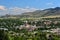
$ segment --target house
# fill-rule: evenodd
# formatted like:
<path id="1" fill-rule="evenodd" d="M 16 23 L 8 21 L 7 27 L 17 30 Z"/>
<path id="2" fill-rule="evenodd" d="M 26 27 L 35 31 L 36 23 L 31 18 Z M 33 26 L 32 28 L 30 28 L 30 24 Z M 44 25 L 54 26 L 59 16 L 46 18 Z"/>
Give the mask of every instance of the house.
<path id="1" fill-rule="evenodd" d="M 42 23 L 47 24 L 51 24 L 52 21 L 46 20 Z"/>

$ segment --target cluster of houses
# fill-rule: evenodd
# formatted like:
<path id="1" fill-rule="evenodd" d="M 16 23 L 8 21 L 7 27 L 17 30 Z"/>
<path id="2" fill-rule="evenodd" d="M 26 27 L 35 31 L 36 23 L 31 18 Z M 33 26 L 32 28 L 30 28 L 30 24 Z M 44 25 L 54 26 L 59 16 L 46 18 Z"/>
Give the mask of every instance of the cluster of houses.
<path id="1" fill-rule="evenodd" d="M 35 25 L 32 25 L 28 24 L 28 21 L 24 21 L 26 22 L 22 25 L 14 27 L 17 29 L 18 28 L 20 30 L 24 28 L 28 29 L 29 30 L 33 30 L 40 27 L 44 27 L 42 26 L 37 27 L 35 23 Z M 44 32 L 48 32 L 60 34 L 60 28 L 54 28 L 56 29 L 44 30 Z M 46 25 L 51 24 L 52 21 L 48 20 L 46 20 L 42 22 L 44 23 L 42 24 L 48 24 Z M 0 30 L 9 30 L 5 28 L 4 28 L 0 28 Z M 59 22 L 57 21 L 53 21 L 54 24 L 57 24 Z"/>
<path id="2" fill-rule="evenodd" d="M 20 29 L 20 30 L 24 28 L 28 29 L 29 30 L 33 30 L 38 27 L 36 25 L 32 25 L 28 24 L 27 20 L 25 23 L 25 24 L 15 27 Z"/>
<path id="3" fill-rule="evenodd" d="M 59 23 L 57 22 L 59 21 L 54 21 L 46 20 L 45 19 L 44 24 L 51 24 L 53 22 L 55 24 Z"/>
<path id="4" fill-rule="evenodd" d="M 60 35 L 60 28 L 54 28 L 56 29 L 44 30 L 42 31 L 45 32 L 56 33 L 58 35 Z"/>

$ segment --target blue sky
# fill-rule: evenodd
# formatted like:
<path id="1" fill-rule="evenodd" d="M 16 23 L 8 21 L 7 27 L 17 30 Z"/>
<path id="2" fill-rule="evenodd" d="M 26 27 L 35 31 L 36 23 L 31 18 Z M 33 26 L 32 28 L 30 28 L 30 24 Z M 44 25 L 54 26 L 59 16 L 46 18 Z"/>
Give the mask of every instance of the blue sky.
<path id="1" fill-rule="evenodd" d="M 60 0 L 0 0 L 0 15 L 11 14 L 15 14 L 13 15 L 20 14 L 26 12 L 31 12 L 42 9 L 52 8 L 56 7 L 60 7 Z"/>
<path id="2" fill-rule="evenodd" d="M 7 7 L 7 8 L 12 7 L 22 7 L 23 8 L 28 7 L 33 8 L 44 9 L 54 7 L 60 7 L 60 0 L 0 0 L 0 5 Z"/>

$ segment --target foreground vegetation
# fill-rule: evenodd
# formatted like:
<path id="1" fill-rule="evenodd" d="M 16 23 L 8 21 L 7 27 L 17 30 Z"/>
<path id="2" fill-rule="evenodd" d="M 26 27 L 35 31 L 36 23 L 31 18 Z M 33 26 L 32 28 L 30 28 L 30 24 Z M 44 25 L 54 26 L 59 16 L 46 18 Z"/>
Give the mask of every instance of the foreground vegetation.
<path id="1" fill-rule="evenodd" d="M 44 24 L 41 26 L 44 26 L 44 28 L 38 28 L 30 31 L 26 29 L 21 29 L 23 30 L 16 29 L 16 27 L 24 24 L 24 22 L 22 20 L 18 19 L 0 19 L 0 28 L 7 28 L 9 30 L 4 30 L 0 29 L 0 40 L 47 40 L 49 39 L 45 36 L 48 34 L 50 34 L 50 40 L 60 40 L 60 35 L 58 35 L 55 33 L 46 32 L 42 32 L 42 30 L 48 30 L 52 28 L 58 28 L 56 27 L 60 28 L 60 23 L 54 24 L 55 23 L 51 22 L 52 23 L 47 25 L 42 23 L 45 21 L 40 22 L 42 21 L 36 21 L 38 22 L 34 21 L 31 23 L 31 19 L 30 21 L 28 20 L 29 21 L 28 24 L 32 25 L 36 25 L 37 27 L 42 25 L 40 24 Z M 50 28 L 46 28 L 50 26 L 51 26 Z M 48 37 L 49 37 L 49 36 L 48 35 Z"/>
<path id="2" fill-rule="evenodd" d="M 25 31 L 25 32 L 21 34 L 20 32 L 19 35 L 13 35 L 8 32 L 10 31 L 1 31 L 0 29 L 0 40 L 47 40 L 49 39 L 45 36 L 49 33 L 37 31 L 37 33 L 34 33 L 34 31 L 30 31 L 29 33 L 29 31 Z M 53 40 L 60 40 L 60 36 L 59 35 L 55 35 L 50 33 L 48 34 L 52 34 L 51 35 L 50 39 Z"/>

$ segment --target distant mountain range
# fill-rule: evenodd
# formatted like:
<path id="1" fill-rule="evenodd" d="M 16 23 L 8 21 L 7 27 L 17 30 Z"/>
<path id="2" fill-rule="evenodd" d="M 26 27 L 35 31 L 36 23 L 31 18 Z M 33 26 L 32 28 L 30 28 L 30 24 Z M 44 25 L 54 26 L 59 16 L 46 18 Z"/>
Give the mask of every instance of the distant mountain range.
<path id="1" fill-rule="evenodd" d="M 33 12 L 22 13 L 24 14 L 21 15 L 27 15 L 32 16 L 30 15 L 35 16 L 43 16 L 41 17 L 46 16 L 51 16 L 60 15 L 60 7 L 55 7 L 57 8 L 51 8 L 43 10 L 37 10 Z"/>
<path id="2" fill-rule="evenodd" d="M 28 18 L 29 17 L 34 17 L 32 18 L 37 17 L 35 18 L 40 17 L 53 16 L 54 16 L 58 15 L 56 16 L 60 15 L 60 7 L 55 7 L 57 8 L 52 8 L 41 10 L 37 10 L 33 12 L 29 12 L 23 13 L 19 15 L 7 15 L 4 17 L 9 16 L 20 17 L 24 17 Z"/>

